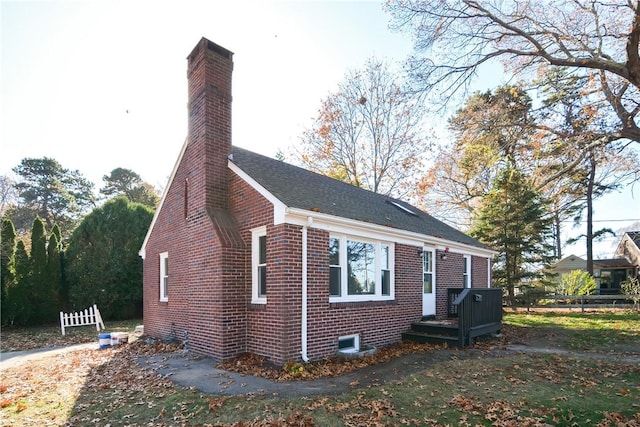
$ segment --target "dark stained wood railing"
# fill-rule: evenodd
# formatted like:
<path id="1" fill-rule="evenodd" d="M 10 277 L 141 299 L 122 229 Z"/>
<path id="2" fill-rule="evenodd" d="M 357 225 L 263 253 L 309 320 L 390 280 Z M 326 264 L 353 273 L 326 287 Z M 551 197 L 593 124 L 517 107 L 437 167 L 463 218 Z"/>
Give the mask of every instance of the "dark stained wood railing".
<path id="1" fill-rule="evenodd" d="M 500 331 L 502 327 L 502 316 L 503 312 L 502 305 L 502 289 L 480 288 L 467 288 L 463 289 L 448 289 L 449 303 L 449 316 L 458 318 L 459 346 L 471 345 L 473 342 L 473 338 L 483 335 Z"/>

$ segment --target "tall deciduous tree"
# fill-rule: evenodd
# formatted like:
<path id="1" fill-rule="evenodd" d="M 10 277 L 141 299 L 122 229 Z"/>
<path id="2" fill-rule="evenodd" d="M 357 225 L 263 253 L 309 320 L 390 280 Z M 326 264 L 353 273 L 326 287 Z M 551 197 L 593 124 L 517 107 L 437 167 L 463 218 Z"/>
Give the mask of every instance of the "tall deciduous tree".
<path id="1" fill-rule="evenodd" d="M 470 234 L 499 252 L 495 259 L 493 274 L 495 284 L 508 290 L 509 295 L 513 298 L 515 288 L 524 285 L 528 285 L 534 280 L 541 277 L 539 266 L 548 264 L 552 258 L 552 248 L 548 243 L 551 230 L 551 220 L 547 213 L 544 203 L 521 172 L 510 165 L 498 173 L 493 183 L 491 191 L 485 196 L 473 224 Z"/>
<path id="2" fill-rule="evenodd" d="M 81 175 L 80 171 L 63 168 L 55 159 L 45 157 L 41 158 L 25 158 L 13 170 L 19 177 L 19 181 L 16 185 L 19 195 L 19 202 L 18 210 L 22 210 L 14 215 L 18 218 L 33 219 L 36 215 L 43 219 L 47 227 L 53 227 L 53 224 L 59 224 L 63 231 L 70 232 L 81 215 L 95 204 L 95 198 L 93 194 L 93 184 Z M 21 228 L 17 222 L 16 227 Z"/>
<path id="3" fill-rule="evenodd" d="M 587 89 L 594 113 L 599 117 L 588 130 L 592 137 L 586 146 L 574 148 L 583 150 L 621 140 L 640 141 L 638 122 L 640 99 L 640 8 L 637 0 L 612 1 L 564 0 L 549 2 L 526 0 L 509 2 L 466 0 L 389 0 L 386 7 L 393 17 L 394 26 L 413 33 L 416 54 L 410 59 L 410 68 L 419 88 L 448 100 L 458 91 L 465 88 L 479 72 L 480 67 L 487 62 L 502 61 L 506 69 L 524 79 L 547 72 L 549 66 L 564 67 L 581 80 L 581 87 Z M 550 128 L 561 136 L 561 129 Z"/>
<path id="4" fill-rule="evenodd" d="M 422 153 L 426 150 L 421 127 L 424 109 L 416 95 L 405 90 L 398 77 L 391 72 L 388 65 L 370 58 L 362 70 L 348 72 L 336 91 L 323 100 L 318 116 L 312 126 L 304 132 L 301 150 L 296 155 L 307 168 L 378 193 L 400 197 L 406 196 L 414 191 L 422 165 Z"/>
<path id="5" fill-rule="evenodd" d="M 116 168 L 108 175 L 103 175 L 104 187 L 100 189 L 100 193 L 111 198 L 119 196 L 126 196 L 131 202 L 140 203 L 155 209 L 159 201 L 159 197 L 153 186 L 144 182 L 140 176 L 132 170 L 124 168 Z"/>
<path id="6" fill-rule="evenodd" d="M 134 315 L 140 315 L 142 306 L 142 262 L 138 254 L 154 213 L 146 206 L 130 202 L 124 197 L 119 197 L 109 201 L 86 216 L 71 236 L 65 258 L 67 280 L 69 284 L 70 303 L 76 310 L 97 303 L 104 317 L 113 318 L 128 318 Z"/>

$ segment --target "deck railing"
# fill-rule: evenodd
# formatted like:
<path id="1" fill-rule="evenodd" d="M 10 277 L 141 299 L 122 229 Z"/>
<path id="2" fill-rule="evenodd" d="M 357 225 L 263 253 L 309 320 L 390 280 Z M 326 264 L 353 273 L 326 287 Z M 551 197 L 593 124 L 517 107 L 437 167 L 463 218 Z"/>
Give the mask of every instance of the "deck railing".
<path id="1" fill-rule="evenodd" d="M 463 289 L 448 289 L 449 305 L 449 316 L 458 318 L 459 344 L 462 346 L 471 344 L 474 337 L 494 332 L 500 331 L 502 320 L 502 289 L 467 288 Z"/>

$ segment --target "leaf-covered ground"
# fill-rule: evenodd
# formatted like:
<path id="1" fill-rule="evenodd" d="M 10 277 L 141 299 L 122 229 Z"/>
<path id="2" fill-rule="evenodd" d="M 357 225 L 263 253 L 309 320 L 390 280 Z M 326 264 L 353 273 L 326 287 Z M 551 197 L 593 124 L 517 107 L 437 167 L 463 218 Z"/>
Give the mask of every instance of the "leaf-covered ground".
<path id="1" fill-rule="evenodd" d="M 499 340 L 482 341 L 472 350 L 451 350 L 408 344 L 382 349 L 375 357 L 359 359 L 333 359 L 311 364 L 289 363 L 282 367 L 270 366 L 255 356 L 246 356 L 233 361 L 227 368 L 260 375 L 295 386 L 297 381 L 339 375 L 369 365 L 403 357 L 407 353 L 432 360 L 427 369 L 397 375 L 384 383 L 360 385 L 355 381 L 349 391 L 339 395 L 287 399 L 276 396 L 252 394 L 235 397 L 214 396 L 174 385 L 170 380 L 140 367 L 135 361 L 142 355 L 156 355 L 179 350 L 174 344 L 138 342 L 104 350 L 82 350 L 45 358 L 3 370 L 0 379 L 0 426 L 68 425 L 73 426 L 163 426 L 186 425 L 235 426 L 336 426 L 449 425 L 538 426 L 553 425 L 640 426 L 640 365 L 621 362 L 619 356 L 640 353 L 640 317 L 631 315 L 622 318 L 614 313 L 598 322 L 600 326 L 588 326 L 596 319 L 577 320 L 557 319 L 554 326 L 544 325 L 549 319 L 507 318 L 503 337 Z M 603 350 L 592 357 L 514 353 L 503 350 L 508 343 L 547 342 L 551 348 L 573 348 L 593 352 L 604 347 L 591 341 L 617 327 L 623 324 L 626 332 L 606 339 L 607 347 L 627 349 L 622 353 Z M 557 324 L 577 322 L 574 326 L 563 328 Z M 595 328 L 600 334 L 584 333 Z"/>

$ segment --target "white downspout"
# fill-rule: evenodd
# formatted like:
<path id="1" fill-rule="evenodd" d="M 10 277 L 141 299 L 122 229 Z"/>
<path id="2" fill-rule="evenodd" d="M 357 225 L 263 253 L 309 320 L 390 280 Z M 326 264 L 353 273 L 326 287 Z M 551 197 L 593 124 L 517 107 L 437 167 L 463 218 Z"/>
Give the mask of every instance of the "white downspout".
<path id="1" fill-rule="evenodd" d="M 308 287 L 308 280 L 307 252 L 308 228 L 313 222 L 313 218 L 308 216 L 306 224 L 302 227 L 302 302 L 301 325 L 301 357 L 304 362 L 308 362 L 309 361 L 307 353 L 307 334 L 308 326 L 307 322 L 308 312 L 308 303 L 307 299 Z"/>

